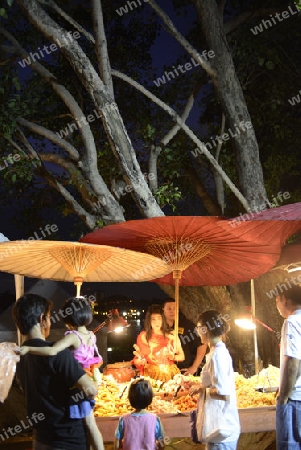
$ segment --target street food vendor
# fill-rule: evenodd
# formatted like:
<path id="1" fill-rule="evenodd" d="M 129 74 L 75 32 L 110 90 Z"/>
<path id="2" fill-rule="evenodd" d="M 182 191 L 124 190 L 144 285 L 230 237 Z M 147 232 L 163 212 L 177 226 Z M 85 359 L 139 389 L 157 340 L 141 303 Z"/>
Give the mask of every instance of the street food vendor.
<path id="1" fill-rule="evenodd" d="M 162 381 L 167 381 L 180 371 L 174 361 L 183 361 L 185 357 L 179 338 L 173 332 L 168 331 L 168 327 L 161 305 L 151 305 L 147 311 L 144 323 L 144 330 L 138 335 L 136 344 L 134 345 L 135 351 L 133 352 L 135 356 L 133 362 L 140 371 L 140 373 Z"/>
<path id="2" fill-rule="evenodd" d="M 207 348 L 202 342 L 195 329 L 195 325 L 180 312 L 179 313 L 179 325 L 178 332 L 180 341 L 185 355 L 185 359 L 177 364 L 184 375 L 195 374 L 198 370 L 205 356 Z M 175 306 L 175 300 L 171 298 L 167 298 L 163 304 L 163 311 L 169 330 L 174 330 L 175 313 L 176 315 Z"/>

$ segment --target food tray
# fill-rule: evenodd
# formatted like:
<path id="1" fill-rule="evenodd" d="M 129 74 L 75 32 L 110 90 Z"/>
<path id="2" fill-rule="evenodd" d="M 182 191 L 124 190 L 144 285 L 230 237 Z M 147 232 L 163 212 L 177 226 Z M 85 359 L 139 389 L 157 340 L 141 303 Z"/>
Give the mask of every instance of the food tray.
<path id="1" fill-rule="evenodd" d="M 257 392 L 266 393 L 270 393 L 277 392 L 279 388 L 277 387 L 256 387 L 255 390 Z"/>

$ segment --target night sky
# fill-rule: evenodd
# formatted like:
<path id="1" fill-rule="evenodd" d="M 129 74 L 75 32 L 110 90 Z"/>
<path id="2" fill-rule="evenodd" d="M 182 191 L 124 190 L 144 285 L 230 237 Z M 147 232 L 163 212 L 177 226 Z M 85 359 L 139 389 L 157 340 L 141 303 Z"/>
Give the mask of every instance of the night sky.
<path id="1" fill-rule="evenodd" d="M 154 283 L 147 283 L 84 283 L 82 289 L 82 294 L 92 292 L 96 289 L 105 292 L 106 296 L 122 293 L 122 295 L 128 296 L 136 299 L 165 298 L 166 294 Z M 179 56 L 184 54 L 183 59 L 183 64 L 189 60 L 188 54 L 185 55 L 179 44 L 162 28 L 154 44 L 151 52 L 153 59 L 153 66 L 156 67 L 157 75 L 160 76 L 164 73 L 166 66 L 170 66 L 171 70 L 176 61 Z M 5 220 L 1 221 L 0 230 L 9 240 L 28 239 L 22 228 L 22 223 L 19 225 L 13 223 L 13 219 L 15 214 L 15 205 L 6 206 L 5 215 Z M 56 224 L 59 229 L 58 237 L 53 236 L 54 239 L 67 240 L 75 240 L 70 237 L 69 229 L 72 225 L 73 217 L 62 217 L 54 210 L 50 208 L 45 208 L 43 214 L 45 218 L 45 223 Z M 188 14 L 185 18 L 175 15 L 169 1 L 165 0 L 159 4 L 168 13 L 179 29 L 184 34 L 189 27 L 194 16 L 193 9 L 190 4 L 187 9 Z M 14 276 L 10 274 L 0 272 L 0 295 L 7 291 L 14 292 Z M 75 288 L 72 283 L 60 283 L 71 295 L 75 292 Z M 25 291 L 33 285 L 38 280 L 34 279 L 25 279 Z M 30 76 L 31 72 L 30 68 L 26 68 L 21 70 L 25 77 Z M 148 14 L 149 8 L 144 7 L 141 14 Z"/>

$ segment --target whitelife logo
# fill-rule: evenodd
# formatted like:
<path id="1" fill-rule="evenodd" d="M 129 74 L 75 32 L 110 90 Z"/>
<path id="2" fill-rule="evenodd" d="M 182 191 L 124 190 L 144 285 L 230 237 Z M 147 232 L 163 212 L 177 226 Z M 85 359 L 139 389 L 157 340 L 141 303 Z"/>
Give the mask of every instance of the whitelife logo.
<path id="1" fill-rule="evenodd" d="M 248 132 L 249 129 L 253 128 L 252 123 L 249 121 L 243 122 L 245 121 L 241 121 L 237 126 L 236 122 L 234 125 L 236 133 L 230 128 L 227 131 L 230 133 L 224 133 L 221 135 L 213 137 L 210 138 L 212 142 L 207 142 L 204 146 L 210 149 L 217 146 L 217 145 L 229 140 L 231 136 L 232 137 L 235 137 L 241 133 Z M 191 150 L 191 154 L 196 158 L 200 153 L 200 155 L 204 152 L 199 148 L 198 147 L 193 150 Z"/>
<path id="2" fill-rule="evenodd" d="M 47 224 L 44 228 L 40 227 L 40 230 L 42 237 L 39 236 L 38 232 L 34 232 L 34 236 L 29 237 L 27 240 L 21 240 L 15 245 L 11 246 L 8 250 L 0 252 L 0 260 L 1 262 L 4 258 L 16 253 L 25 246 L 30 245 L 30 243 L 36 240 L 43 240 L 41 239 L 46 238 L 52 234 L 53 233 L 58 231 L 58 228 L 56 224 Z"/>
<path id="3" fill-rule="evenodd" d="M 12 437 L 19 433 L 20 433 L 36 424 L 40 421 L 44 420 L 46 416 L 42 413 L 33 413 L 30 418 L 27 415 L 26 418 L 28 423 L 26 423 L 22 420 L 21 419 L 20 424 L 16 425 L 13 427 L 9 427 L 5 429 L 3 427 L 3 431 L 0 434 L 0 436 L 2 440 L 3 441 Z"/>
<path id="4" fill-rule="evenodd" d="M 292 7 L 288 5 L 288 10 L 282 11 L 284 12 L 273 14 L 275 15 L 270 15 L 270 19 L 265 20 L 263 19 L 260 24 L 250 29 L 253 34 L 256 35 L 263 32 L 264 30 L 272 27 L 285 19 L 289 18 L 294 15 L 301 11 L 300 10 L 300 3 L 298 6 L 298 4 L 294 2 L 295 8 L 297 9 L 292 9 Z"/>
<path id="5" fill-rule="evenodd" d="M 9 155 L 5 157 L 0 160 L 0 171 L 4 170 L 8 168 L 14 164 L 16 162 L 20 161 L 21 157 L 19 154 L 14 154 L 14 155 L 10 153 Z"/>
<path id="6" fill-rule="evenodd" d="M 186 73 L 186 72 L 191 70 L 194 67 L 196 67 L 200 65 L 194 58 L 191 58 L 191 62 L 188 62 L 183 65 L 178 65 L 177 67 L 173 66 L 173 70 L 171 71 L 165 71 L 162 77 L 158 77 L 157 79 L 152 81 L 156 87 L 159 87 L 172 79 L 174 79 L 182 74 Z M 201 54 L 202 59 L 203 59 L 208 62 L 208 56 L 210 59 L 216 56 L 213 50 L 208 51 L 208 53 L 205 49 Z"/>
<path id="7" fill-rule="evenodd" d="M 295 105 L 300 103 L 301 101 L 301 89 L 298 94 L 290 99 L 288 99 L 288 103 L 289 102 L 291 106 L 295 106 Z"/>
<path id="8" fill-rule="evenodd" d="M 61 48 L 68 45 L 73 41 L 71 40 L 76 39 L 76 40 L 80 38 L 80 33 L 76 31 L 74 32 L 69 31 L 67 34 L 67 37 L 62 36 L 61 41 L 58 41 L 58 47 L 56 44 L 52 44 L 48 46 L 47 45 L 43 45 L 42 50 L 39 46 L 36 52 L 30 52 L 28 57 L 23 59 L 22 60 L 18 62 L 21 67 L 24 68 L 37 61 L 54 52 L 60 48 Z"/>
<path id="9" fill-rule="evenodd" d="M 123 15 L 128 13 L 128 12 L 133 10 L 139 7 L 140 6 L 142 6 L 142 4 L 141 0 L 137 0 L 135 1 L 127 1 L 127 3 L 123 6 L 118 9 L 115 10 L 119 16 L 123 16 Z M 148 2 L 148 0 L 143 0 L 144 2 Z M 128 8 L 129 6 L 130 10 Z"/>

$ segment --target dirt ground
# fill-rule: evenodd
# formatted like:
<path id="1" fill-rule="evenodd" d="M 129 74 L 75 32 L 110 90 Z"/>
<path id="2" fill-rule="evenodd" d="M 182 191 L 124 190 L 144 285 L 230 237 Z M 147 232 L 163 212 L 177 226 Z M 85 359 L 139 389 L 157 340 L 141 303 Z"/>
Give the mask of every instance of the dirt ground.
<path id="1" fill-rule="evenodd" d="M 255 433 L 245 434 L 241 435 L 238 446 L 237 450 L 276 450 L 275 436 L 274 432 L 270 433 Z M 188 438 L 174 438 L 169 445 L 165 446 L 165 450 L 205 450 L 205 445 L 199 444 L 195 444 Z M 26 440 L 20 441 L 20 437 L 19 439 L 13 439 L 4 443 L 0 444 L 0 450 L 31 450 L 31 440 Z M 114 450 L 113 443 L 109 442 L 105 444 L 105 450 Z"/>

